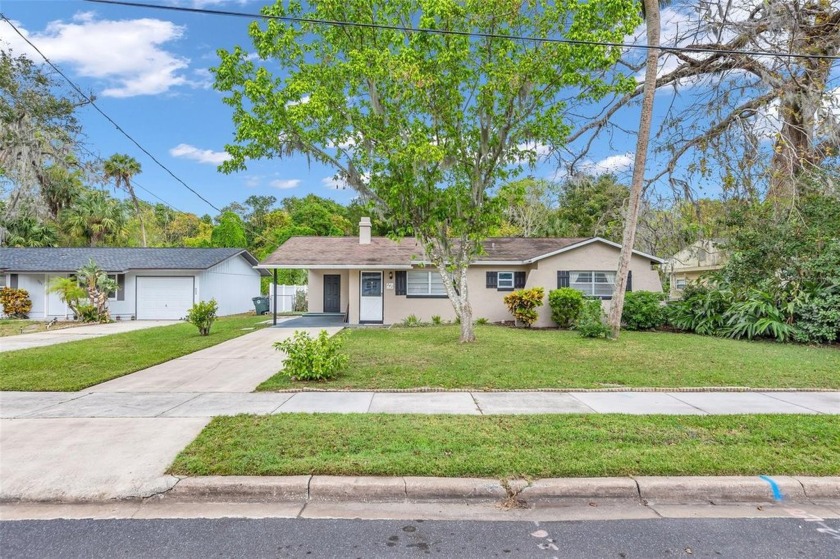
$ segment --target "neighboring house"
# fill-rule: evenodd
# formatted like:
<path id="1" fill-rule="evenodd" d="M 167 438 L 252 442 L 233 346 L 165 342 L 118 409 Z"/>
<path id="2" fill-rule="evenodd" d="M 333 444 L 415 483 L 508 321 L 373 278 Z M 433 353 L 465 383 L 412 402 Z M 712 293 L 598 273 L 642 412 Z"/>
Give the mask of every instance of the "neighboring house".
<path id="1" fill-rule="evenodd" d="M 728 259 L 728 255 L 720 248 L 721 242 L 714 240 L 699 240 L 671 257 L 666 261 L 665 268 L 670 280 L 670 290 L 669 295 L 671 299 L 677 299 L 681 297 L 683 291 L 688 284 L 698 280 L 704 274 L 722 268 Z"/>
<path id="2" fill-rule="evenodd" d="M 32 302 L 31 319 L 74 318 L 57 294 L 47 292 L 47 286 L 54 277 L 69 277 L 92 259 L 98 266 L 106 271 L 117 281 L 118 289 L 108 301 L 112 318 L 129 319 L 181 319 L 195 302 L 215 299 L 219 304 L 219 315 L 238 314 L 254 309 L 251 298 L 260 295 L 260 277 L 269 273 L 254 268 L 258 261 L 246 250 L 235 248 L 0 248 L 0 285 L 26 289 Z"/>
<path id="3" fill-rule="evenodd" d="M 369 219 L 362 218 L 359 237 L 292 237 L 258 265 L 264 269 L 308 269 L 309 312 L 344 313 L 349 323 L 398 323 L 411 314 L 427 322 L 436 314 L 446 320 L 454 319 L 454 310 L 447 297 L 438 271 L 428 263 L 424 250 L 414 238 L 395 241 L 385 237 L 371 237 Z M 478 257 L 468 271 L 469 297 L 475 319 L 484 318 L 494 322 L 513 319 L 501 301 L 506 293 L 520 288 L 543 287 L 546 291 L 546 303 L 541 309 L 537 326 L 553 326 L 547 301 L 548 291 L 563 286 L 576 288 L 588 296 L 609 299 L 612 292 L 620 249 L 618 244 L 599 238 L 506 238 L 489 238 L 484 244 L 484 254 Z M 655 267 L 664 261 L 654 256 L 634 251 L 630 266 L 630 289 L 656 291 L 663 290 Z"/>

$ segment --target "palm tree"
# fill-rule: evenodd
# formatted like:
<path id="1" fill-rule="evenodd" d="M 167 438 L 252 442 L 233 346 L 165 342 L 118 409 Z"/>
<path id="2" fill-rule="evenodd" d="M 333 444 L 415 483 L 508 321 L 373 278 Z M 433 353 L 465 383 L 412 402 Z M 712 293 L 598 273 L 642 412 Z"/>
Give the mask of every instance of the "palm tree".
<path id="1" fill-rule="evenodd" d="M 107 236 L 115 236 L 121 232 L 125 224 L 125 217 L 119 203 L 102 190 L 87 190 L 73 205 L 62 212 L 62 224 L 72 233 L 84 238 L 88 245 L 92 247 L 98 246 Z"/>
<path id="2" fill-rule="evenodd" d="M 114 180 L 115 188 L 125 190 L 129 195 L 133 203 L 136 215 L 140 223 L 143 247 L 147 246 L 146 232 L 141 213 L 138 199 L 131 182 L 132 177 L 133 177 L 141 172 L 141 166 L 139 162 L 131 156 L 123 154 L 115 154 L 105 161 L 103 167 L 105 178 Z"/>
<path id="3" fill-rule="evenodd" d="M 660 0 L 643 0 L 642 11 L 645 19 L 648 45 L 643 97 L 630 194 L 626 216 L 621 250 L 608 320 L 611 338 L 616 339 L 619 333 L 624 302 L 629 265 L 635 240 L 639 206 L 643 187 L 645 169 L 650 133 L 658 67 L 660 39 Z"/>

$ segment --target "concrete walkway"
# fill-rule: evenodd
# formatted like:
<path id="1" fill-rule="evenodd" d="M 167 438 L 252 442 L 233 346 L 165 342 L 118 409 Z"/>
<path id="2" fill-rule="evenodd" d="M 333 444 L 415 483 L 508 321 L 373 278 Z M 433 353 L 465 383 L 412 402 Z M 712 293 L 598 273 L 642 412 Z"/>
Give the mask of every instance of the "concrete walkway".
<path id="1" fill-rule="evenodd" d="M 87 325 L 35 333 L 0 337 L 0 352 L 19 350 L 52 345 L 93 338 L 161 326 L 175 324 L 179 321 L 144 320 L 138 321 L 120 321 L 112 323 Z"/>
<path id="2" fill-rule="evenodd" d="M 221 415 L 299 413 L 396 413 L 480 415 L 600 413 L 690 415 L 752 414 L 840 414 L 840 392 L 500 392 L 431 392 L 427 393 L 341 392 L 253 393 L 229 390 L 238 380 L 218 371 L 228 369 L 224 359 L 210 365 L 205 384 L 219 389 L 211 391 L 150 391 L 144 380 L 118 379 L 78 393 L 5 392 L 0 394 L 0 417 L 8 419 L 87 418 L 208 418 Z M 197 387 L 202 379 L 197 377 L 195 364 L 187 361 L 188 368 L 180 379 L 176 368 L 150 369 L 150 377 L 162 376 L 161 381 L 177 387 Z M 259 375 L 249 370 L 238 383 L 244 385 L 255 385 Z M 278 368 L 254 363 L 254 371 Z M 140 387 L 135 393 L 126 391 L 131 385 Z"/>

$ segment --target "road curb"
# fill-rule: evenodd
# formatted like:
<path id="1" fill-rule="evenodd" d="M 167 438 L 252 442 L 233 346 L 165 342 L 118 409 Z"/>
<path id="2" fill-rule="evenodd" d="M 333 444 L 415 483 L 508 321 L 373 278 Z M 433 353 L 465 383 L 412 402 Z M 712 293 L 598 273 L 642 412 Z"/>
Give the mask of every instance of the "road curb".
<path id="1" fill-rule="evenodd" d="M 820 501 L 840 502 L 840 477 L 742 476 L 702 477 L 697 476 L 675 477 L 644 476 L 636 477 L 520 479 L 506 480 L 479 478 L 312 476 L 257 476 L 217 476 L 184 478 L 161 498 L 194 502 L 422 502 L 426 501 L 493 502 L 505 501 L 529 504 L 590 501 L 624 501 L 629 503 L 720 504 L 788 502 L 793 503 Z"/>

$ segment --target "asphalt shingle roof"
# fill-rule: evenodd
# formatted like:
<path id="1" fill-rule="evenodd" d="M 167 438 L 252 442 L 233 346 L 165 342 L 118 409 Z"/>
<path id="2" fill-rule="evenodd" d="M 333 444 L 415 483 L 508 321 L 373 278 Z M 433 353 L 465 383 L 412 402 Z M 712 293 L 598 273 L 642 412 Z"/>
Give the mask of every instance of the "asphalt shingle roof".
<path id="1" fill-rule="evenodd" d="M 85 265 L 92 259 L 103 269 L 109 272 L 122 272 L 132 270 L 205 270 L 233 256 L 241 254 L 252 264 L 256 264 L 257 260 L 244 249 L 236 248 L 0 248 L 0 269 L 12 272 L 73 272 Z"/>
<path id="2" fill-rule="evenodd" d="M 406 267 L 411 266 L 413 262 L 426 260 L 425 252 L 422 246 L 413 238 L 406 238 L 395 241 L 386 237 L 373 237 L 369 245 L 360 245 L 358 237 L 292 237 L 261 262 L 263 266 L 323 266 L 336 265 L 383 266 Z M 488 239 L 484 242 L 484 254 L 475 258 L 479 262 L 497 262 L 524 261 L 539 257 L 587 240 L 587 238 L 532 238 L 496 237 Z"/>

